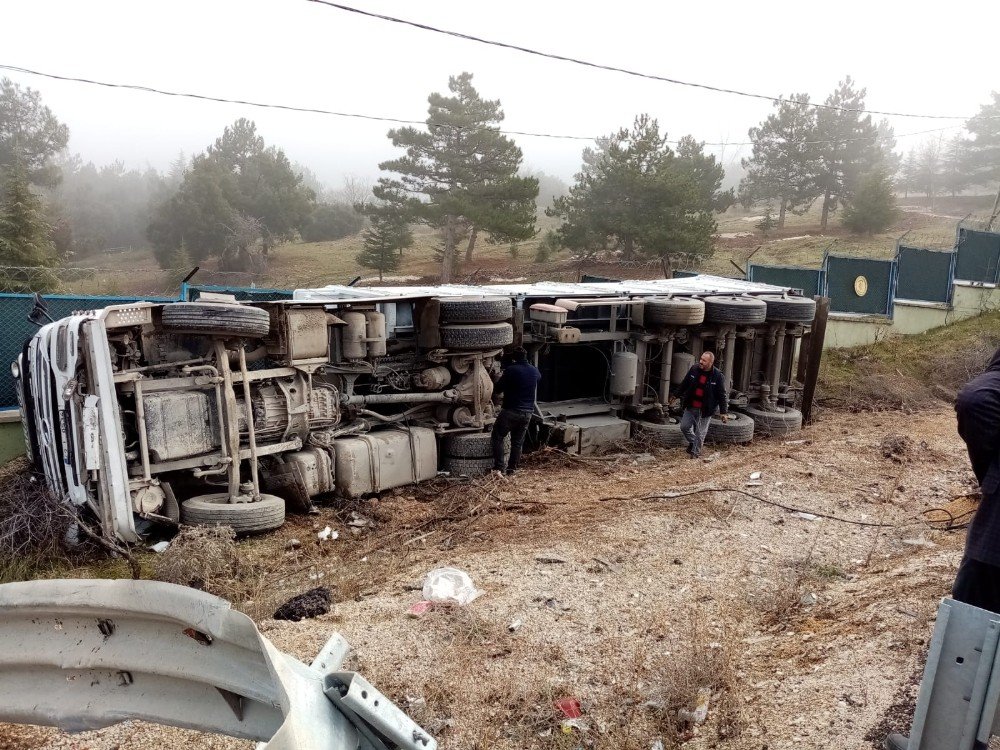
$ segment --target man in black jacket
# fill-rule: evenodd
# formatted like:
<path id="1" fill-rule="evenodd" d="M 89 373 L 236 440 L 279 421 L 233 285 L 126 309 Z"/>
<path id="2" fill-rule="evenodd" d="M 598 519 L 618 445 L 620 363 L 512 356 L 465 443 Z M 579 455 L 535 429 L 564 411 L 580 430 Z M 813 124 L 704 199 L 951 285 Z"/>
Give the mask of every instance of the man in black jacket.
<path id="1" fill-rule="evenodd" d="M 959 435 L 966 444 L 971 464 L 981 490 L 980 505 L 969 526 L 965 550 L 952 590 L 953 599 L 991 612 L 1000 613 L 1000 348 L 994 354 L 985 371 L 967 383 L 960 391 L 955 404 Z M 908 750 L 908 738 L 898 734 L 892 734 L 886 737 L 885 746 L 888 750 Z M 987 747 L 976 742 L 976 750 Z"/>
<path id="2" fill-rule="evenodd" d="M 527 362 L 527 351 L 519 346 L 512 350 L 513 363 L 504 369 L 501 376 L 494 386 L 494 401 L 503 395 L 503 407 L 493 425 L 491 438 L 494 463 L 494 471 L 511 475 L 516 471 L 519 461 L 526 432 L 535 409 L 536 392 L 541 376 L 539 370 Z M 509 433 L 511 444 L 509 457 L 505 468 L 504 461 L 504 440 Z"/>
<path id="3" fill-rule="evenodd" d="M 723 421 L 728 421 L 728 390 L 723 373 L 719 369 L 714 367 L 715 358 L 714 353 L 706 351 L 701 356 L 698 364 L 691 367 L 681 383 L 676 393 L 684 408 L 679 428 L 689 444 L 687 451 L 692 458 L 698 458 L 702 449 L 712 415 L 718 410 Z"/>

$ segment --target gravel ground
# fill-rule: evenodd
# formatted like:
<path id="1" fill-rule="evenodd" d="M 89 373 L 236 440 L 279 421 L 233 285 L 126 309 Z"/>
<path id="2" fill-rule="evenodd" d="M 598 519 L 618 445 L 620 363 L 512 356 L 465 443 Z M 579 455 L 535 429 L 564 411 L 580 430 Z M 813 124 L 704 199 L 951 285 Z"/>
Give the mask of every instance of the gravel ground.
<path id="1" fill-rule="evenodd" d="M 583 459 L 535 453 L 513 481 L 485 479 L 457 486 L 443 481 L 293 519 L 274 535 L 242 543 L 248 557 L 266 561 L 272 572 L 247 610 L 258 615 L 319 584 L 331 587 L 336 602 L 328 614 L 296 623 L 257 617 L 262 630 L 280 648 L 308 662 L 334 630 L 343 633 L 354 646 L 353 665 L 438 737 L 441 748 L 614 748 L 648 750 L 660 739 L 665 748 L 825 749 L 874 747 L 887 727 L 906 728 L 938 602 L 947 593 L 965 541 L 962 530 L 946 531 L 927 510 L 948 505 L 956 516 L 969 509 L 973 478 L 949 407 L 916 415 L 822 413 L 818 424 L 791 438 L 726 448 L 695 462 L 680 451 Z M 0 726 L 0 748 L 135 750 L 148 747 L 251 748 L 253 743 L 132 723 L 76 736 L 41 728 Z M 484 595 L 463 608 L 438 607 L 419 619 L 405 616 L 427 571 L 445 564 L 467 570 Z M 701 727 L 677 723 L 677 708 L 693 709 L 699 688 L 709 689 L 708 719 Z M 584 712 L 576 727 L 565 727 L 552 701 L 575 696 Z M 329 525 L 340 533 L 335 542 L 315 542 L 315 531 Z M 284 551 L 292 537 L 306 541 L 298 551 Z"/>

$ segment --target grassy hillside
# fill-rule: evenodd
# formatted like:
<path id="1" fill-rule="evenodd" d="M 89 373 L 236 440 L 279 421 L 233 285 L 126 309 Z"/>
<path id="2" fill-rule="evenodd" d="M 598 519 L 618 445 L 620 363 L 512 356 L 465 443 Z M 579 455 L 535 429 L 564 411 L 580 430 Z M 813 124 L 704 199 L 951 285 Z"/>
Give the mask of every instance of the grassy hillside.
<path id="1" fill-rule="evenodd" d="M 801 216 L 788 214 L 785 229 L 771 231 L 765 239 L 754 227 L 760 215 L 735 208 L 718 217 L 718 234 L 713 255 L 698 264 L 682 263 L 682 267 L 725 276 L 738 275 L 733 263 L 744 269 L 750 259 L 753 263 L 818 267 L 825 252 L 879 258 L 892 258 L 897 238 L 905 234 L 905 242 L 919 246 L 945 249 L 953 246 L 956 224 L 965 215 L 990 209 L 991 196 L 939 199 L 932 209 L 924 199 L 900 200 L 904 207 L 896 224 L 889 231 L 871 236 L 850 234 L 840 227 L 836 216 L 827 231 L 819 232 L 819 207 Z M 464 244 L 460 248 L 460 260 L 455 281 L 475 283 L 506 280 L 577 281 L 581 272 L 617 278 L 661 278 L 663 273 L 658 262 L 621 263 L 614 261 L 579 261 L 563 250 L 545 263 L 535 262 L 539 242 L 545 231 L 556 227 L 558 222 L 542 215 L 537 222 L 538 236 L 513 248 L 508 244 L 492 245 L 480 237 L 472 263 L 464 263 Z M 268 272 L 260 275 L 226 274 L 215 271 L 215 259 L 204 262 L 195 282 L 294 288 L 346 283 L 359 275 L 368 283 L 377 283 L 377 273 L 358 265 L 356 258 L 363 246 L 360 234 L 332 242 L 284 244 L 272 250 Z M 61 291 L 108 294 L 175 292 L 179 275 L 160 270 L 148 251 L 136 251 L 78 259 L 59 272 L 64 281 Z M 425 227 L 414 227 L 415 245 L 404 253 L 400 268 L 385 280 L 388 285 L 435 281 L 439 275 L 435 252 L 440 243 L 437 233 Z M 101 268 L 96 272 L 84 269 Z"/>
<path id="2" fill-rule="evenodd" d="M 951 401 L 960 386 L 982 371 L 990 358 L 1000 345 L 1000 312 L 992 312 L 970 319 L 915 335 L 893 337 L 878 343 L 846 349 L 824 351 L 818 387 L 819 403 L 830 406 L 844 406 L 853 410 L 873 410 L 896 409 L 910 411 L 934 400 Z"/>

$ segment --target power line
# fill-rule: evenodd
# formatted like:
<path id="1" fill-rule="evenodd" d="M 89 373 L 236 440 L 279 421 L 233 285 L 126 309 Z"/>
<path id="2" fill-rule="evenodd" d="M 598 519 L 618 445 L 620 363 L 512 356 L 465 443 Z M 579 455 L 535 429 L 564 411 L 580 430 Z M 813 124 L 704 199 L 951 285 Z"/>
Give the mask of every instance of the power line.
<path id="1" fill-rule="evenodd" d="M 424 121 L 393 117 L 338 111 L 319 108 L 261 102 L 162 89 L 139 84 L 109 82 L 44 72 L 11 65 L 0 64 L 0 70 L 4 70 L 67 82 L 80 83 L 114 89 L 131 90 L 167 96 L 219 103 L 235 104 L 253 107 L 392 123 L 405 125 L 446 127 L 461 131 L 471 129 L 446 123 L 431 123 Z M 496 129 L 500 134 L 563 140 L 597 141 L 608 136 L 588 136 Z M 793 141 L 787 142 L 803 145 L 837 144 L 865 140 L 869 138 L 853 138 L 837 140 Z M 896 139 L 959 128 L 962 124 L 896 135 Z M 753 142 L 698 142 L 705 146 L 753 146 Z M 667 140 L 672 145 L 677 145 L 681 141 Z"/>
<path id="2" fill-rule="evenodd" d="M 306 0 L 309 2 L 352 13 L 478 43 L 521 52 L 539 57 L 561 61 L 601 70 L 621 73 L 631 76 L 705 90 L 774 102 L 785 101 L 811 107 L 853 113 L 924 119 L 954 119 L 969 120 L 970 116 L 931 115 L 852 108 L 821 103 L 805 102 L 795 102 L 781 97 L 756 93 L 682 80 L 584 60 L 577 58 L 542 51 L 514 44 L 492 40 L 460 32 L 442 29 L 430 25 L 364 10 L 326 0 Z"/>

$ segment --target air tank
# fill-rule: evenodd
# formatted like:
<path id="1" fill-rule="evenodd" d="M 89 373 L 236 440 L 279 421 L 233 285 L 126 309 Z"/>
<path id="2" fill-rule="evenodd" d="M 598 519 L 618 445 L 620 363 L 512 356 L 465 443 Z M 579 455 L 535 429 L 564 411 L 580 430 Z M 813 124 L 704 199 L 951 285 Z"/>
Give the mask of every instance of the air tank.
<path id="1" fill-rule="evenodd" d="M 633 394 L 636 387 L 637 377 L 638 357 L 634 352 L 621 351 L 613 354 L 611 362 L 610 394 L 614 396 L 628 396 Z"/>
<path id="2" fill-rule="evenodd" d="M 364 313 L 368 342 L 368 355 L 371 357 L 378 357 L 386 355 L 386 316 L 380 312 L 370 311 Z"/>
<path id="3" fill-rule="evenodd" d="M 681 352 L 673 354 L 670 380 L 673 385 L 681 384 L 689 369 L 693 366 L 695 359 L 692 354 L 685 352 Z"/>
<path id="4" fill-rule="evenodd" d="M 367 325 L 365 314 L 358 312 L 346 312 L 340 316 L 346 325 L 342 330 L 342 354 L 347 359 L 364 359 L 369 351 L 366 341 Z"/>

